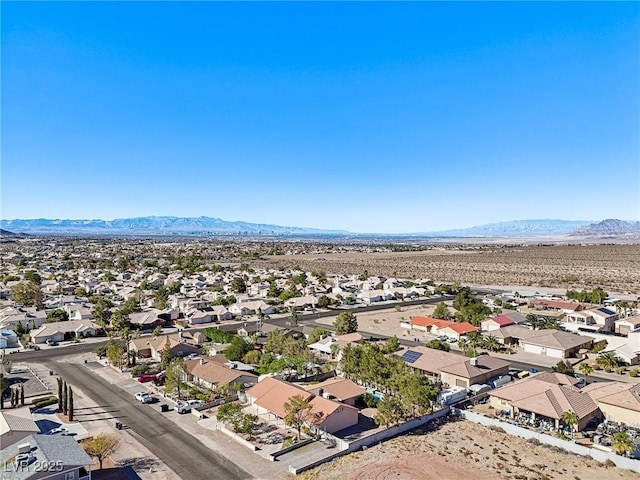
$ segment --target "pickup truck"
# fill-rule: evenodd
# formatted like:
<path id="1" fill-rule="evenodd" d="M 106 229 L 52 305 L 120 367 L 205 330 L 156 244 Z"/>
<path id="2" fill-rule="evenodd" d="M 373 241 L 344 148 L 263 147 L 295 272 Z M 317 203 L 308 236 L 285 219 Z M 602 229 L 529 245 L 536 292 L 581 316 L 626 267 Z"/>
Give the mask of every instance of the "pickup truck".
<path id="1" fill-rule="evenodd" d="M 146 392 L 139 392 L 135 394 L 135 399 L 139 401 L 144 404 L 151 403 L 154 401 L 154 398 Z"/>
<path id="2" fill-rule="evenodd" d="M 200 400 L 189 400 L 187 401 L 178 403 L 175 408 L 176 411 L 181 414 L 189 413 L 192 409 L 200 407 L 205 403 Z"/>

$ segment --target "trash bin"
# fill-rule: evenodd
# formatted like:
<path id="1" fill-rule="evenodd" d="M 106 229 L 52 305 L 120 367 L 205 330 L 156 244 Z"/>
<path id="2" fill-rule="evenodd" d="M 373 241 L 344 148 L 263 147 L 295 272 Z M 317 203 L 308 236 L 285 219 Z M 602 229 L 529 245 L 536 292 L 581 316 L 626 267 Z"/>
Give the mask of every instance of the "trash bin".
<path id="1" fill-rule="evenodd" d="M 116 421 L 115 424 L 116 429 L 118 430 L 122 430 L 122 423 L 120 421 Z"/>
<path id="2" fill-rule="evenodd" d="M 158 407 L 161 413 L 162 412 L 168 412 L 169 410 L 169 408 L 167 404 L 165 403 L 161 404 Z"/>

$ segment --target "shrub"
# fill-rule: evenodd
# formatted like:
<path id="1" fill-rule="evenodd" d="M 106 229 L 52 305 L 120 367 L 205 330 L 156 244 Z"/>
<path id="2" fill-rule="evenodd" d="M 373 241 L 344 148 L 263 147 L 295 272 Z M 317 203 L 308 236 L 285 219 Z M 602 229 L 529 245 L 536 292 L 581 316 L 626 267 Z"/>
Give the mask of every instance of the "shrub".
<path id="1" fill-rule="evenodd" d="M 32 403 L 36 408 L 39 408 L 59 403 L 57 397 L 53 396 L 49 396 L 47 397 L 43 397 L 36 399 L 33 400 Z"/>
<path id="2" fill-rule="evenodd" d="M 632 377 L 638 377 L 639 373 L 639 370 L 637 369 L 632 369 L 631 371 L 630 369 L 629 375 Z"/>
<path id="3" fill-rule="evenodd" d="M 131 369 L 132 376 L 140 376 L 148 372 L 149 371 L 149 367 L 148 365 L 140 364 L 142 365 L 137 365 Z"/>
<path id="4" fill-rule="evenodd" d="M 502 433 L 506 433 L 506 431 L 501 427 L 493 425 L 489 426 L 488 428 L 491 430 Z"/>
<path id="5" fill-rule="evenodd" d="M 534 438 L 530 438 L 526 440 L 529 443 L 536 446 L 540 446 L 541 444 L 541 443 L 538 439 Z"/>

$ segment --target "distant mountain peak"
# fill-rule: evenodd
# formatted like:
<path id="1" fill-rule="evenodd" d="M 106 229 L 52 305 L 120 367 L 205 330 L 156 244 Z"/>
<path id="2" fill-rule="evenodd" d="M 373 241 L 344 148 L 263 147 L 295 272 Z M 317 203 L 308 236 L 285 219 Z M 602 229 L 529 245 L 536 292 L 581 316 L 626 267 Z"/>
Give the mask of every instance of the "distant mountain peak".
<path id="1" fill-rule="evenodd" d="M 606 219 L 600 222 L 588 224 L 580 227 L 570 234 L 573 236 L 585 236 L 589 237 L 593 236 L 600 237 L 640 236 L 640 221 L 628 221 L 617 219 Z"/>
<path id="2" fill-rule="evenodd" d="M 518 220 L 493 223 L 462 229 L 449 230 L 435 233 L 441 235 L 456 237 L 523 237 L 546 236 L 559 236 L 569 234 L 577 228 L 590 223 L 590 221 L 576 221 L 553 219 L 534 219 L 532 220 Z"/>

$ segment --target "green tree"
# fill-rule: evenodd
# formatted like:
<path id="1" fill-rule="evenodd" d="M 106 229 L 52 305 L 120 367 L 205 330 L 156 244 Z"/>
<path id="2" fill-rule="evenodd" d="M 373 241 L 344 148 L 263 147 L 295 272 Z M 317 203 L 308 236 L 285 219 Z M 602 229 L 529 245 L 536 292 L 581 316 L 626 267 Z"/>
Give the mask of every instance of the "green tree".
<path id="1" fill-rule="evenodd" d="M 242 360 L 245 363 L 251 365 L 258 365 L 260 362 L 262 354 L 259 350 L 249 350 L 244 356 Z"/>
<path id="2" fill-rule="evenodd" d="M 182 391 L 187 387 L 185 381 L 187 374 L 186 367 L 183 359 L 179 358 L 173 358 L 166 369 L 164 391 L 168 393 L 176 392 L 179 399 L 181 398 Z"/>
<path id="3" fill-rule="evenodd" d="M 17 304 L 28 307 L 34 306 L 39 309 L 43 307 L 43 296 L 39 285 L 31 282 L 22 282 L 15 285 L 11 288 L 11 297 Z"/>
<path id="4" fill-rule="evenodd" d="M 103 467 L 103 460 L 115 453 L 121 443 L 118 438 L 112 435 L 101 433 L 94 437 L 83 441 L 81 445 L 85 451 L 89 456 L 94 457 L 98 460 L 100 471 Z"/>
<path id="5" fill-rule="evenodd" d="M 63 410 L 63 382 L 61 378 L 57 376 L 58 390 L 58 409 L 61 413 Z"/>
<path id="6" fill-rule="evenodd" d="M 614 433 L 612 445 L 616 453 L 620 455 L 624 455 L 628 453 L 632 453 L 636 451 L 636 446 L 632 438 L 625 432 L 619 432 L 615 434 Z"/>
<path id="7" fill-rule="evenodd" d="M 230 345 L 224 352 L 226 357 L 230 360 L 234 361 L 238 361 L 242 359 L 246 353 L 252 349 L 252 345 L 245 341 L 242 337 L 234 336 L 231 340 Z"/>
<path id="8" fill-rule="evenodd" d="M 449 344 L 438 339 L 433 339 L 425 344 L 426 347 L 438 350 L 446 351 L 450 351 L 450 347 Z"/>
<path id="9" fill-rule="evenodd" d="M 308 343 L 310 344 L 318 342 L 321 338 L 325 337 L 330 336 L 331 332 L 328 330 L 324 328 L 320 327 L 315 327 L 310 333 L 308 339 Z"/>
<path id="10" fill-rule="evenodd" d="M 401 401 L 392 397 L 385 396 L 382 400 L 379 401 L 377 406 L 378 412 L 374 419 L 377 425 L 386 427 L 399 424 L 404 419 L 404 413 Z"/>
<path id="11" fill-rule="evenodd" d="M 243 277 L 238 276 L 233 279 L 231 285 L 231 289 L 236 293 L 246 293 L 247 287 L 245 281 Z"/>
<path id="12" fill-rule="evenodd" d="M 570 362 L 560 360 L 556 365 L 556 366 L 552 367 L 553 372 L 569 375 L 573 375 L 574 371 L 573 367 Z"/>
<path id="13" fill-rule="evenodd" d="M 492 352 L 496 352 L 500 350 L 502 347 L 498 340 L 495 336 L 491 335 L 486 335 L 488 336 L 483 337 L 483 347 Z"/>
<path id="14" fill-rule="evenodd" d="M 74 290 L 74 294 L 78 297 L 86 297 L 87 295 L 87 290 L 81 287 L 79 287 Z"/>
<path id="15" fill-rule="evenodd" d="M 42 279 L 40 275 L 37 272 L 33 271 L 26 271 L 24 275 L 25 280 L 27 280 L 32 283 L 36 285 L 41 285 Z"/>
<path id="16" fill-rule="evenodd" d="M 562 422 L 566 425 L 570 427 L 572 436 L 573 438 L 573 432 L 577 429 L 579 418 L 575 412 L 571 411 L 564 411 L 561 417 Z"/>
<path id="17" fill-rule="evenodd" d="M 107 358 L 111 364 L 118 368 L 122 368 L 124 361 L 125 350 L 123 346 L 115 341 L 110 339 L 107 343 Z"/>
<path id="18" fill-rule="evenodd" d="M 231 424 L 234 432 L 248 433 L 252 428 L 258 418 L 253 415 L 244 413 L 241 405 L 234 402 L 221 405 L 216 413 L 216 417 L 219 422 L 226 424 Z"/>
<path id="19" fill-rule="evenodd" d="M 161 326 L 159 325 L 157 326 L 156 326 L 152 332 L 152 337 L 155 338 L 156 338 L 161 335 L 163 330 Z"/>
<path id="20" fill-rule="evenodd" d="M 590 375 L 593 371 L 593 366 L 587 363 L 581 363 L 578 368 L 585 378 L 585 385 L 589 384 L 588 383 L 588 375 Z"/>
<path id="21" fill-rule="evenodd" d="M 264 347 L 264 351 L 267 353 L 272 353 L 277 355 L 282 354 L 284 342 L 284 333 L 280 330 L 271 330 L 267 335 Z"/>
<path id="22" fill-rule="evenodd" d="M 444 319 L 448 320 L 453 317 L 450 311 L 444 302 L 440 302 L 435 309 L 432 316 L 437 319 Z"/>
<path id="23" fill-rule="evenodd" d="M 298 441 L 299 439 L 300 441 L 301 429 L 304 424 L 312 419 L 312 406 L 309 401 L 304 398 L 301 394 L 292 397 L 283 405 L 285 416 L 284 420 L 287 425 L 296 428 Z"/>
<path id="24" fill-rule="evenodd" d="M 206 328 L 203 332 L 206 337 L 212 342 L 222 344 L 230 342 L 233 335 L 230 333 L 217 328 Z"/>
<path id="25" fill-rule="evenodd" d="M 68 387 L 66 381 L 63 384 L 63 394 L 62 409 L 62 413 L 67 416 L 68 410 Z"/>
<path id="26" fill-rule="evenodd" d="M 155 294 L 154 301 L 154 307 L 160 310 L 164 310 L 168 307 L 169 293 L 168 289 L 163 286 L 158 288 Z"/>
<path id="27" fill-rule="evenodd" d="M 329 297 L 325 295 L 321 295 L 318 299 L 318 300 L 317 304 L 318 308 L 325 308 L 329 306 L 331 301 L 330 301 Z"/>
<path id="28" fill-rule="evenodd" d="M 46 323 L 51 323 L 64 321 L 68 321 L 69 319 L 68 313 L 64 310 L 60 309 L 54 309 L 56 310 L 51 310 L 47 312 L 46 317 Z"/>
<path id="29" fill-rule="evenodd" d="M 619 366 L 619 360 L 613 352 L 601 352 L 596 362 L 596 363 L 607 371 L 610 371 Z"/>
<path id="30" fill-rule="evenodd" d="M 24 407 L 25 401 L 24 386 L 25 385 L 21 384 L 20 389 L 20 405 Z"/>
<path id="31" fill-rule="evenodd" d="M 71 387 L 69 387 L 68 396 L 68 415 L 69 421 L 73 421 L 74 417 L 74 408 L 73 391 Z"/>
<path id="32" fill-rule="evenodd" d="M 358 330 L 358 326 L 357 319 L 351 311 L 345 311 L 338 314 L 333 324 L 334 330 L 335 328 L 337 334 L 340 335 L 356 332 Z"/>
<path id="33" fill-rule="evenodd" d="M 382 348 L 382 351 L 387 354 L 393 353 L 400 349 L 400 343 L 399 339 L 395 336 L 388 338 Z"/>

